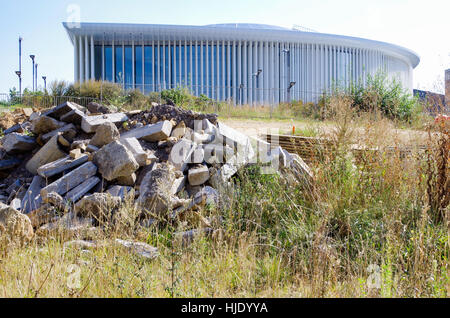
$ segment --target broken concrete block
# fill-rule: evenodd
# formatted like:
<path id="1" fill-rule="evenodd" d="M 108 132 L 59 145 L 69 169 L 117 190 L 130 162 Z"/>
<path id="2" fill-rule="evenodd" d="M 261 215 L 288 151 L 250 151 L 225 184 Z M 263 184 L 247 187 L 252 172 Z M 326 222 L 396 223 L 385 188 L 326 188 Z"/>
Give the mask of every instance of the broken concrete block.
<path id="1" fill-rule="evenodd" d="M 17 133 L 10 133 L 1 139 L 2 145 L 6 152 L 10 154 L 27 152 L 33 150 L 37 145 L 35 138 Z"/>
<path id="2" fill-rule="evenodd" d="M 171 133 L 171 137 L 180 138 L 181 138 L 185 135 L 186 131 L 186 126 L 184 122 L 185 121 L 182 121 L 178 123 L 172 131 Z"/>
<path id="3" fill-rule="evenodd" d="M 11 241 L 18 241 L 22 244 L 31 240 L 34 234 L 30 219 L 26 215 L 7 205 L 0 203 L 0 231 L 1 235 L 7 235 Z"/>
<path id="4" fill-rule="evenodd" d="M 211 164 L 218 163 L 222 164 L 225 163 L 231 159 L 234 155 L 234 150 L 230 147 L 228 145 L 214 144 L 209 144 L 205 145 L 201 145 L 204 150 L 204 159 L 207 163 Z"/>
<path id="5" fill-rule="evenodd" d="M 86 116 L 84 112 L 77 109 L 74 109 L 69 112 L 65 114 L 60 117 L 60 120 L 67 123 L 71 123 L 80 126 L 83 118 Z"/>
<path id="6" fill-rule="evenodd" d="M 114 185 L 116 186 L 111 186 L 106 192 L 110 194 L 110 195 L 114 197 L 118 197 L 123 201 L 128 197 L 134 198 L 135 191 L 134 190 L 132 187 L 126 186 Z"/>
<path id="7" fill-rule="evenodd" d="M 74 149 L 70 151 L 69 156 L 73 159 L 78 159 L 83 155 L 81 151 L 81 149 L 77 148 L 75 149 Z"/>
<path id="8" fill-rule="evenodd" d="M 60 128 L 66 125 L 66 123 L 62 122 L 59 121 L 53 118 L 46 116 L 43 115 L 35 119 L 31 122 L 31 130 L 34 134 L 38 135 L 41 134 L 45 134 Z"/>
<path id="9" fill-rule="evenodd" d="M 206 165 L 202 165 L 202 166 L 194 168 L 189 169 L 188 174 L 188 180 L 190 185 L 194 186 L 204 184 L 209 178 L 209 171 L 207 166 Z"/>
<path id="10" fill-rule="evenodd" d="M 139 142 L 136 138 L 124 138 L 119 141 L 133 154 L 133 155 L 136 161 L 139 165 L 140 167 L 145 166 L 154 158 L 149 158 L 149 156 L 143 149 Z"/>
<path id="11" fill-rule="evenodd" d="M 145 258 L 149 259 L 153 259 L 157 257 L 158 257 L 159 253 L 157 248 L 142 242 L 137 242 L 127 241 L 119 239 L 116 239 L 115 242 L 120 245 L 134 253 Z"/>
<path id="12" fill-rule="evenodd" d="M 137 174 L 133 173 L 129 176 L 123 176 L 119 177 L 116 179 L 116 183 L 123 186 L 134 186 L 134 185 L 136 181 L 136 175 Z"/>
<path id="13" fill-rule="evenodd" d="M 21 124 L 17 124 L 3 131 L 3 134 L 6 135 L 7 135 L 14 132 L 22 133 L 23 131 L 22 125 Z"/>
<path id="14" fill-rule="evenodd" d="M 162 121 L 152 125 L 148 125 L 140 128 L 133 129 L 121 135 L 121 139 L 127 138 L 131 138 L 133 137 L 139 139 L 143 139 L 150 142 L 155 142 L 167 139 L 170 135 L 172 130 L 172 125 L 168 120 Z"/>
<path id="15" fill-rule="evenodd" d="M 46 223 L 52 222 L 56 220 L 58 216 L 58 211 L 53 205 L 43 203 L 38 209 L 32 211 L 27 215 L 29 218 L 33 227 L 36 228 Z"/>
<path id="16" fill-rule="evenodd" d="M 38 168 L 37 171 L 38 175 L 43 176 L 41 177 L 47 178 L 51 177 L 55 175 L 76 167 L 88 161 L 88 155 L 85 154 L 80 157 L 76 159 L 74 159 L 68 156 L 62 158 L 44 165 Z"/>
<path id="17" fill-rule="evenodd" d="M 8 170 L 13 168 L 20 164 L 22 161 L 22 160 L 14 158 L 12 159 L 0 160 L 0 170 Z"/>
<path id="18" fill-rule="evenodd" d="M 71 102 L 65 102 L 47 111 L 42 114 L 44 116 L 49 116 L 54 118 L 59 119 L 64 115 L 76 109 L 84 113 L 87 109 L 77 103 Z"/>
<path id="19" fill-rule="evenodd" d="M 66 201 L 63 199 L 64 198 L 55 192 L 51 192 L 47 194 L 47 195 L 44 202 L 46 204 L 50 204 L 56 208 L 62 211 L 64 211 L 66 207 Z"/>
<path id="20" fill-rule="evenodd" d="M 120 134 L 117 128 L 113 123 L 109 122 L 105 122 L 98 126 L 96 130 L 95 134 L 90 141 L 90 144 L 100 148 L 101 147 L 110 143 L 113 141 L 117 140 L 120 138 Z"/>
<path id="21" fill-rule="evenodd" d="M 176 178 L 174 167 L 167 163 L 161 163 L 159 164 L 155 164 L 155 168 L 146 174 L 140 186 L 140 194 L 137 202 L 142 208 L 151 213 L 158 215 L 168 213 L 169 211 L 177 202 L 176 198 L 173 193 L 172 187 Z"/>
<path id="22" fill-rule="evenodd" d="M 129 176 L 133 173 L 140 167 L 134 158 L 133 154 L 122 144 L 118 141 L 115 141 L 103 147 L 95 153 L 93 160 L 99 167 L 99 171 L 106 180 L 111 181 L 119 177 L 124 176 Z"/>
<path id="23" fill-rule="evenodd" d="M 81 127 L 84 132 L 89 133 L 94 133 L 99 126 L 107 122 L 116 123 L 118 123 L 123 122 L 128 120 L 128 118 L 125 114 L 121 113 L 114 113 L 112 114 L 108 114 L 93 116 L 87 116 L 83 117 L 81 124 Z"/>
<path id="24" fill-rule="evenodd" d="M 43 188 L 40 193 L 43 199 L 47 198 L 47 194 L 51 192 L 55 192 L 61 195 L 66 193 L 77 186 L 97 173 L 97 167 L 91 162 L 86 162 L 86 163 L 67 174 L 62 177 L 49 185 Z"/>
<path id="25" fill-rule="evenodd" d="M 69 141 L 62 135 L 58 135 L 58 140 L 59 144 L 60 144 L 64 147 L 70 147 L 71 145 Z"/>
<path id="26" fill-rule="evenodd" d="M 177 169 L 184 172 L 187 168 L 187 164 L 191 163 L 191 157 L 197 146 L 196 144 L 190 141 L 183 138 L 174 145 L 171 150 L 168 161 Z"/>
<path id="27" fill-rule="evenodd" d="M 37 174 L 37 169 L 42 166 L 48 163 L 67 156 L 67 154 L 63 151 L 58 143 L 58 136 L 53 136 L 26 164 L 26 169 L 30 172 L 35 175 Z"/>
<path id="28" fill-rule="evenodd" d="M 105 114 L 117 112 L 117 108 L 114 106 L 110 106 L 108 107 L 103 105 L 99 103 L 94 102 L 90 102 L 87 106 L 87 109 L 92 113 L 101 113 Z"/>
<path id="29" fill-rule="evenodd" d="M 207 118 L 204 118 L 202 121 L 202 128 L 206 134 L 215 135 L 217 132 L 217 127 L 210 122 Z"/>
<path id="30" fill-rule="evenodd" d="M 45 143 L 51 138 L 56 135 L 63 135 L 70 139 L 75 137 L 77 133 L 75 126 L 73 124 L 69 124 L 62 127 L 53 131 L 47 133 L 41 136 L 41 140 Z"/>
<path id="31" fill-rule="evenodd" d="M 214 188 L 219 188 L 223 186 L 228 182 L 228 181 L 238 170 L 237 166 L 233 164 L 227 163 L 226 162 L 223 166 L 218 169 L 213 173 L 210 173 L 210 177 L 209 182 Z"/>
<path id="32" fill-rule="evenodd" d="M 74 212 L 78 215 L 80 215 L 92 217 L 98 220 L 102 220 L 109 217 L 113 214 L 113 210 L 119 206 L 121 202 L 120 198 L 111 196 L 109 193 L 95 193 L 88 196 L 83 197 L 79 202 L 75 204 L 74 208 Z"/>
<path id="33" fill-rule="evenodd" d="M 205 152 L 203 148 L 199 145 L 195 150 L 192 155 L 192 163 L 197 164 L 202 164 L 205 158 Z"/>
<path id="34" fill-rule="evenodd" d="M 77 201 L 84 195 L 88 192 L 96 185 L 101 181 L 98 177 L 93 176 L 83 182 L 71 190 L 66 194 L 65 199 L 72 202 L 76 202 Z"/>
<path id="35" fill-rule="evenodd" d="M 186 181 L 186 177 L 184 176 L 181 177 L 176 179 L 173 184 L 171 190 L 172 194 L 174 194 L 174 195 L 180 192 L 185 187 Z"/>
<path id="36" fill-rule="evenodd" d="M 33 109 L 31 108 L 23 108 L 21 109 L 23 114 L 27 117 L 28 117 L 33 113 Z"/>
<path id="37" fill-rule="evenodd" d="M 89 145 L 86 147 L 86 151 L 89 152 L 93 153 L 94 152 L 98 151 L 100 148 L 96 146 L 92 145 Z"/>
<path id="38" fill-rule="evenodd" d="M 45 179 L 40 176 L 34 176 L 32 181 L 23 199 L 22 200 L 22 213 L 28 214 L 28 213 L 39 208 L 42 202 L 42 200 L 40 196 L 40 191 L 45 185 Z"/>

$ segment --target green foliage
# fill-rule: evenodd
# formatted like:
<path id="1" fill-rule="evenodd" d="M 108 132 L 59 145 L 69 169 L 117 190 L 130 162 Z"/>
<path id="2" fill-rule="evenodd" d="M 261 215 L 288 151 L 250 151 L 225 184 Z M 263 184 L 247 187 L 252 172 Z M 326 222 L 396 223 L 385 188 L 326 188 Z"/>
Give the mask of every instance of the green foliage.
<path id="1" fill-rule="evenodd" d="M 399 81 L 395 79 L 389 80 L 385 73 L 379 72 L 373 76 L 369 74 L 366 79 L 365 84 L 361 81 L 351 83 L 349 88 L 345 88 L 338 85 L 330 95 L 324 95 L 318 104 L 323 106 L 326 112 L 329 105 L 329 98 L 335 96 L 351 97 L 352 105 L 358 112 L 380 112 L 386 117 L 392 119 L 409 122 L 421 109 L 417 97 L 412 95 L 404 89 Z"/>

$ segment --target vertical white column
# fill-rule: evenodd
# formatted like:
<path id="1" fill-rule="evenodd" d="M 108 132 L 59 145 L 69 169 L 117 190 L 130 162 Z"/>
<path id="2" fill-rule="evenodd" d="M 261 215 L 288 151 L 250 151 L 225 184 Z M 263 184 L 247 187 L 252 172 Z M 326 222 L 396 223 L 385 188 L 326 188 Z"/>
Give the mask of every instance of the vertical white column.
<path id="1" fill-rule="evenodd" d="M 160 47 L 160 42 L 158 37 L 157 43 L 152 47 L 156 48 L 156 52 L 154 51 L 153 51 L 156 63 L 156 65 L 154 69 L 155 71 L 155 78 L 154 85 L 156 85 L 155 87 L 155 91 L 160 89 L 161 87 L 161 66 Z"/>
<path id="2" fill-rule="evenodd" d="M 238 104 L 241 105 L 243 100 L 243 95 L 242 97 L 243 91 L 244 90 L 240 88 L 242 83 L 242 79 L 241 70 L 242 63 L 241 56 L 242 56 L 241 49 L 241 43 L 242 42 L 238 41 L 237 50 L 237 81 L 236 85 L 238 89 Z"/>
<path id="3" fill-rule="evenodd" d="M 210 64 L 210 78 L 208 82 L 209 84 L 210 82 L 210 86 L 209 91 L 210 89 L 210 95 L 212 99 L 215 99 L 215 93 L 214 89 L 215 85 L 215 79 L 214 52 L 215 52 L 214 47 L 214 41 L 211 41 L 211 48 L 209 48 L 210 52 L 211 58 L 208 58 L 208 64 Z"/>
<path id="4" fill-rule="evenodd" d="M 193 51 L 192 53 L 193 48 L 192 44 L 192 40 L 190 40 L 189 43 L 190 49 L 189 56 L 190 62 L 189 60 L 190 65 L 189 80 L 191 93 L 193 90 L 193 73 L 194 75 L 193 66 L 193 59 L 192 61 L 193 55 Z"/>
<path id="5" fill-rule="evenodd" d="M 168 44 L 168 50 L 167 48 L 168 53 L 168 57 L 166 62 L 168 66 L 168 74 L 166 74 L 168 86 L 168 89 L 175 88 L 173 87 L 173 83 L 172 81 L 173 75 L 172 70 L 173 72 L 172 62 L 171 43 L 171 41 L 169 37 Z"/>
<path id="6" fill-rule="evenodd" d="M 125 40 L 123 37 L 122 40 L 122 87 L 125 88 L 125 46 L 124 42 Z"/>
<path id="7" fill-rule="evenodd" d="M 254 41 L 253 56 L 253 69 L 252 74 L 257 74 L 259 69 L 261 69 L 260 64 L 259 54 L 262 49 L 263 49 L 258 41 Z M 255 76 L 252 75 L 252 82 L 254 83 L 253 96 L 253 103 L 257 105 L 259 104 L 259 91 L 260 89 L 258 83 L 260 81 L 260 77 L 264 77 L 264 74 L 259 74 L 261 75 Z"/>
<path id="8" fill-rule="evenodd" d="M 84 39 L 84 64 L 85 68 L 84 73 L 84 81 L 88 81 L 89 79 L 89 51 L 88 36 L 85 36 Z"/>
<path id="9" fill-rule="evenodd" d="M 203 41 L 200 41 L 200 91 L 203 95 L 204 93 L 204 86 L 203 71 L 204 60 L 203 45 Z"/>
<path id="10" fill-rule="evenodd" d="M 209 62 L 210 64 L 209 57 L 209 49 L 208 44 L 209 46 L 209 42 L 207 39 L 205 46 L 205 56 L 204 54 L 205 62 L 205 76 L 206 74 L 205 82 L 205 86 L 206 96 L 211 97 L 210 88 L 210 71 Z"/>
<path id="11" fill-rule="evenodd" d="M 92 35 L 90 40 L 91 44 L 91 64 L 90 62 L 91 68 L 91 79 L 95 80 L 95 60 L 94 43 L 94 38 Z"/>
<path id="12" fill-rule="evenodd" d="M 252 98 L 253 88 L 253 74 L 252 76 L 253 60 L 252 62 L 253 56 L 252 41 L 248 41 L 248 47 L 246 56 L 247 60 L 247 67 L 246 69 L 247 73 L 246 80 L 247 78 L 248 94 L 247 92 L 248 98 L 248 104 L 250 105 L 254 105 L 252 104 L 253 100 Z"/>
<path id="13" fill-rule="evenodd" d="M 267 41 L 265 42 L 264 43 L 264 57 L 263 76 L 264 80 L 263 83 L 263 87 L 262 85 L 263 92 L 262 103 L 264 104 L 269 103 L 270 89 L 271 84 L 270 83 L 270 78 L 272 77 L 272 73 L 269 66 L 269 46 L 270 44 L 270 51 L 272 48 L 272 44 Z M 270 64 L 272 65 L 273 63 L 272 61 Z"/>
<path id="14" fill-rule="evenodd" d="M 224 39 L 222 42 L 222 56 L 221 73 L 222 77 L 221 82 L 221 89 L 222 91 L 221 100 L 225 101 L 227 97 L 226 96 L 226 83 L 225 79 L 226 69 L 227 64 L 225 63 L 225 59 L 226 45 Z"/>
<path id="15" fill-rule="evenodd" d="M 199 93 L 199 73 L 198 56 L 198 43 L 196 39 L 195 44 L 195 82 L 195 90 L 197 97 Z"/>
<path id="16" fill-rule="evenodd" d="M 84 60 L 83 45 L 83 41 L 81 35 L 79 38 L 79 81 L 81 84 L 84 80 L 84 64 L 83 66 Z"/>
<path id="17" fill-rule="evenodd" d="M 238 99 L 236 89 L 238 85 L 237 82 L 237 58 L 236 53 L 237 48 L 236 43 L 237 42 L 233 41 L 232 48 L 232 69 L 231 73 L 232 79 L 232 86 L 233 98 L 234 104 L 238 103 Z"/>
<path id="18" fill-rule="evenodd" d="M 231 98 L 231 69 L 232 71 L 231 64 L 231 48 L 230 41 L 228 41 L 227 44 L 227 79 L 226 83 L 227 89 L 227 99 Z"/>
<path id="19" fill-rule="evenodd" d="M 274 99 L 275 89 L 274 91 L 275 85 L 275 70 L 274 72 L 275 66 L 275 51 L 274 42 L 266 42 L 266 45 L 270 45 L 270 56 L 271 57 L 265 56 L 265 69 L 269 70 L 270 67 L 270 71 L 268 75 L 268 81 L 265 82 L 264 87 L 265 91 L 264 96 L 264 103 L 268 103 L 269 106 L 273 101 Z M 267 63 L 270 57 L 270 61 L 269 66 Z"/>
<path id="20" fill-rule="evenodd" d="M 74 82 L 78 82 L 79 80 L 79 48 L 78 39 L 75 35 L 73 38 L 74 52 Z"/>

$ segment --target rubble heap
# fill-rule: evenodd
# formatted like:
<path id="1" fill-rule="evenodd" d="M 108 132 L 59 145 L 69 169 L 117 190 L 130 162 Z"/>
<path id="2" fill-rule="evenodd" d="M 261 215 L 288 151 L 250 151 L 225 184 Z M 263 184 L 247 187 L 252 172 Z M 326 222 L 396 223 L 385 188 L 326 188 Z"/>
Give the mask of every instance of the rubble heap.
<path id="1" fill-rule="evenodd" d="M 150 224 L 156 219 L 176 218 L 187 212 L 207 204 L 219 205 L 222 191 L 231 185 L 230 180 L 240 167 L 265 158 L 267 162 L 281 166 L 281 171 L 288 169 L 295 174 L 295 178 L 309 181 L 312 177 L 309 167 L 296 155 L 291 154 L 279 147 L 271 150 L 271 145 L 261 140 L 251 138 L 217 121 L 217 114 L 202 114 L 169 105 L 155 105 L 148 111 L 117 112 L 117 109 L 94 103 L 84 107 L 72 102 L 67 102 L 50 109 L 40 111 L 25 109 L 12 121 L 2 121 L 4 134 L 0 142 L 0 232 L 13 229 L 22 233 L 20 240 L 31 240 L 33 230 L 48 233 L 63 226 L 69 233 L 95 233 L 96 227 L 106 220 L 110 220 L 114 212 L 125 200 L 129 200 L 143 212 L 139 217 L 143 224 Z M 206 233 L 213 231 L 209 222 L 204 220 Z M 200 230 L 193 230 L 185 233 L 188 238 Z"/>

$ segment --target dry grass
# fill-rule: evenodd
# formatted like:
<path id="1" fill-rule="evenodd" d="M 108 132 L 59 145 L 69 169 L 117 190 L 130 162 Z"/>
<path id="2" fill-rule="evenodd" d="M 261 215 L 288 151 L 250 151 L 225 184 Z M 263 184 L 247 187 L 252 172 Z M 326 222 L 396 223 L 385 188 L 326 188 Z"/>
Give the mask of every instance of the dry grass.
<path id="1" fill-rule="evenodd" d="M 36 237 L 30 245 L 22 247 L 0 246 L 0 297 L 446 297 L 450 295 L 449 237 L 448 170 L 449 135 L 433 126 L 427 139 L 428 155 L 415 151 L 404 159 L 399 152 L 386 153 L 382 146 L 402 147 L 401 140 L 386 133 L 394 124 L 373 114 L 364 118 L 354 113 L 344 98 L 331 103 L 335 107 L 334 128 L 328 134 L 338 145 L 331 155 L 312 167 L 315 173 L 315 187 L 289 186 L 278 175 L 259 175 L 257 167 L 241 171 L 235 181 L 236 192 L 217 207 L 210 207 L 198 212 L 205 217 L 223 217 L 223 222 L 213 236 L 199 236 L 187 247 L 174 237 L 174 233 L 186 229 L 186 222 L 161 222 L 148 228 L 142 227 L 136 222 L 137 211 L 128 203 L 115 216 L 113 225 L 105 226 L 96 237 L 100 246 L 84 251 L 78 248 L 64 248 L 65 237 L 57 236 Z M 153 260 L 147 260 L 113 244 L 115 238 L 132 239 L 158 247 L 161 256 Z M 348 150 L 356 142 L 381 150 L 367 153 L 361 162 L 355 162 Z M 81 279 L 78 288 L 69 288 L 74 270 L 80 269 Z"/>

